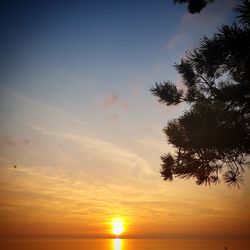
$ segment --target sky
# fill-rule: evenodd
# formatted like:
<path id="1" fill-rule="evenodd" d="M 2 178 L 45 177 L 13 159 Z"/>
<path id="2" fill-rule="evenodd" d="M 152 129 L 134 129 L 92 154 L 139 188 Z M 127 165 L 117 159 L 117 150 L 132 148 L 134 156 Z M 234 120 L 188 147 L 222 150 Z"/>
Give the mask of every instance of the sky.
<path id="1" fill-rule="evenodd" d="M 236 1 L 230 0 L 216 1 L 199 14 L 193 15 L 188 14 L 185 5 L 173 5 L 171 1 L 72 1 L 2 1 L 0 11 L 1 34 L 0 51 L 1 55 L 0 72 L 0 237 L 109 237 L 111 232 L 110 223 L 113 218 L 121 218 L 125 224 L 124 237 L 209 238 L 249 238 L 250 210 L 250 173 L 246 171 L 244 184 L 240 189 L 228 187 L 222 183 L 216 186 L 197 186 L 193 180 L 175 180 L 171 182 L 164 182 L 159 173 L 161 154 L 173 151 L 162 131 L 167 122 L 181 114 L 188 106 L 167 107 L 159 103 L 149 90 L 157 82 L 170 80 L 181 86 L 181 80 L 172 65 L 186 55 L 184 51 L 197 47 L 200 38 L 205 35 L 211 36 L 221 24 L 231 23 L 235 15 L 231 10 Z"/>

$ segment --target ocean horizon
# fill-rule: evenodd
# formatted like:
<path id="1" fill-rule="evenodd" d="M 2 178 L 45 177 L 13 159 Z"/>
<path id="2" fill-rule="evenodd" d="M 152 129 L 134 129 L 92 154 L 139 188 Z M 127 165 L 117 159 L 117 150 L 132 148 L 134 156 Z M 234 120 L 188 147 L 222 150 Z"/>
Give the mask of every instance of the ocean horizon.
<path id="1" fill-rule="evenodd" d="M 71 239 L 67 238 L 53 239 L 54 238 L 40 239 L 36 238 L 32 239 L 22 238 L 24 239 L 0 239 L 0 248 L 3 250 L 212 250 L 246 250 L 250 245 L 250 239 L 180 239 L 123 239 L 119 238 L 107 239 L 86 239 L 88 238 L 80 239 Z"/>

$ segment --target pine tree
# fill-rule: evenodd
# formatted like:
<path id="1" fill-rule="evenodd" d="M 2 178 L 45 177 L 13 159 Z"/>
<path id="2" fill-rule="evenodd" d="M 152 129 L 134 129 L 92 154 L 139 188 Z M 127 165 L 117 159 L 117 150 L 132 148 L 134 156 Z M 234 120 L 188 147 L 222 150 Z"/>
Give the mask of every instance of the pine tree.
<path id="1" fill-rule="evenodd" d="M 224 25 L 210 38 L 205 36 L 201 41 L 199 47 L 186 53 L 186 57 L 179 64 L 175 64 L 175 68 L 181 76 L 185 88 L 179 90 L 174 83 L 168 81 L 157 83 L 151 89 L 152 94 L 158 97 L 159 101 L 167 105 L 177 105 L 182 102 L 186 102 L 191 107 L 175 120 L 170 121 L 164 130 L 169 142 L 175 147 L 175 154 L 167 153 L 161 156 L 162 164 L 160 172 L 163 179 L 172 181 L 174 177 L 187 178 L 195 177 L 197 184 L 216 184 L 222 179 L 230 185 L 238 186 L 243 180 L 242 174 L 247 165 L 250 151 L 250 0 L 245 0 L 235 8 L 238 14 L 235 22 L 231 25 Z"/>
<path id="2" fill-rule="evenodd" d="M 174 4 L 179 3 L 188 3 L 187 9 L 188 7 L 188 12 L 192 14 L 197 13 L 198 13 L 210 3 L 214 1 L 215 0 L 173 0 Z"/>

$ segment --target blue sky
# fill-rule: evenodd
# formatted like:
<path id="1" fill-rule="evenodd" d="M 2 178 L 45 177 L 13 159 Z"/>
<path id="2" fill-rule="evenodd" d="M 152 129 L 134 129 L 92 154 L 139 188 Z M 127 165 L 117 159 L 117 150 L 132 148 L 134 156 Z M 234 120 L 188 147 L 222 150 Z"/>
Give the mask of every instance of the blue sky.
<path id="1" fill-rule="evenodd" d="M 38 100 L 59 108 L 81 119 L 86 119 L 94 125 L 99 122 L 93 117 L 103 115 L 102 111 L 97 110 L 93 107 L 101 103 L 114 94 L 119 97 L 130 112 L 124 112 L 128 121 L 132 115 L 136 120 L 138 112 L 143 116 L 141 109 L 146 105 L 149 112 L 142 123 L 147 123 L 152 120 L 157 124 L 162 112 L 158 112 L 154 107 L 155 98 L 149 92 L 150 87 L 157 81 L 169 80 L 180 81 L 172 65 L 183 57 L 185 50 L 189 49 L 198 44 L 199 39 L 202 35 L 212 33 L 220 24 L 230 21 L 231 9 L 234 1 L 223 1 L 210 6 L 200 15 L 191 16 L 187 14 L 185 5 L 174 5 L 169 1 L 106 1 L 40 1 L 7 1 L 1 13 L 2 33 L 2 49 L 1 86 L 25 96 Z M 135 92 L 140 93 L 141 99 L 133 103 L 131 99 Z M 118 110 L 110 110 L 108 116 L 119 117 Z"/>
<path id="2" fill-rule="evenodd" d="M 42 220 L 54 225 L 54 231 L 65 234 L 73 232 L 80 233 L 89 232 L 101 224 L 103 234 L 108 220 L 115 215 L 127 218 L 132 232 L 139 234 L 152 234 L 152 229 L 155 233 L 177 235 L 190 235 L 188 225 L 191 221 L 202 228 L 201 233 L 214 235 L 213 229 L 214 225 L 225 225 L 226 218 L 234 217 L 230 225 L 244 231 L 241 227 L 248 213 L 243 211 L 243 205 L 250 205 L 245 199 L 249 193 L 249 185 L 242 189 L 231 191 L 242 202 L 234 203 L 222 184 L 217 190 L 198 187 L 192 182 L 177 181 L 173 183 L 164 183 L 159 175 L 160 155 L 172 148 L 167 143 L 162 131 L 168 120 L 175 118 L 184 110 L 185 106 L 165 107 L 157 102 L 156 98 L 150 94 L 149 90 L 156 81 L 171 80 L 181 87 L 181 80 L 172 66 L 185 55 L 185 50 L 193 48 L 198 45 L 200 37 L 206 34 L 211 35 L 221 24 L 230 23 L 233 16 L 231 9 L 235 1 L 222 0 L 210 5 L 199 15 L 188 15 L 185 5 L 173 5 L 171 1 L 4 1 L 1 5 L 0 16 L 1 26 L 0 101 L 0 137 L 1 205 L 0 209 L 4 219 L 2 225 L 9 225 L 8 230 L 0 230 L 1 234 L 22 233 L 22 227 L 26 228 L 28 233 L 34 233 L 34 223 L 38 234 L 43 232 Z M 230 230 L 218 226 L 218 232 L 222 235 L 231 235 Z M 201 203 L 204 193 L 211 204 L 216 204 L 211 207 L 205 202 Z M 61 216 L 65 216 L 65 226 L 59 224 Z M 14 173 L 12 165 L 18 165 Z M 210 220 L 204 215 L 204 211 L 210 216 Z M 184 199 L 185 209 L 181 205 Z"/>

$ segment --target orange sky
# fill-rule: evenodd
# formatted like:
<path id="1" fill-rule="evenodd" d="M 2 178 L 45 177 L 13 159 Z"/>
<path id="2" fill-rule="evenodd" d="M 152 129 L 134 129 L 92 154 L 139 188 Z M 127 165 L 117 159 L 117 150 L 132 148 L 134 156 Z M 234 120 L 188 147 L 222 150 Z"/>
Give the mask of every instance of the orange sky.
<path id="1" fill-rule="evenodd" d="M 12 94 L 7 95 L 10 102 L 14 103 L 16 112 L 9 119 L 8 123 L 12 125 L 7 128 L 13 132 L 9 138 L 1 138 L 0 179 L 0 236 L 50 237 L 109 237 L 111 232 L 111 220 L 116 217 L 122 218 L 125 223 L 125 231 L 123 237 L 234 237 L 238 238 L 249 236 L 249 208 L 250 176 L 247 170 L 245 183 L 240 189 L 234 188 L 229 188 L 223 184 L 209 187 L 198 186 L 192 181 L 176 180 L 172 183 L 164 182 L 160 177 L 158 171 L 160 163 L 159 155 L 169 147 L 163 139 L 160 131 L 155 130 L 155 135 L 138 134 L 136 138 L 128 134 L 126 144 L 122 146 L 106 140 L 95 134 L 93 130 L 73 117 L 49 106 L 31 99 Z M 38 118 L 46 114 L 52 120 L 43 120 L 38 128 L 36 123 Z M 27 139 L 24 135 L 28 135 L 31 139 Z"/>
<path id="2" fill-rule="evenodd" d="M 171 148 L 165 141 L 159 126 L 137 132 L 136 136 L 132 128 L 122 129 L 124 136 L 111 139 L 99 134 L 89 125 L 66 113 L 61 110 L 30 98 L 5 91 L 2 108 L 13 107 L 11 112 L 6 115 L 2 123 L 2 131 L 7 131 L 8 136 L 1 136 L 0 173 L 0 237 L 6 237 L 24 236 L 31 237 L 44 236 L 77 237 L 82 236 L 109 237 L 111 229 L 109 223 L 113 218 L 118 217 L 124 218 L 126 230 L 123 237 L 249 237 L 250 209 L 250 177 L 248 169 L 245 175 L 245 183 L 240 189 L 234 188 L 229 188 L 224 184 L 208 187 L 196 185 L 193 180 L 187 181 L 178 179 L 171 183 L 163 181 L 159 175 L 160 155 Z M 155 105 L 156 111 L 169 113 L 171 108 L 164 110 Z"/>

